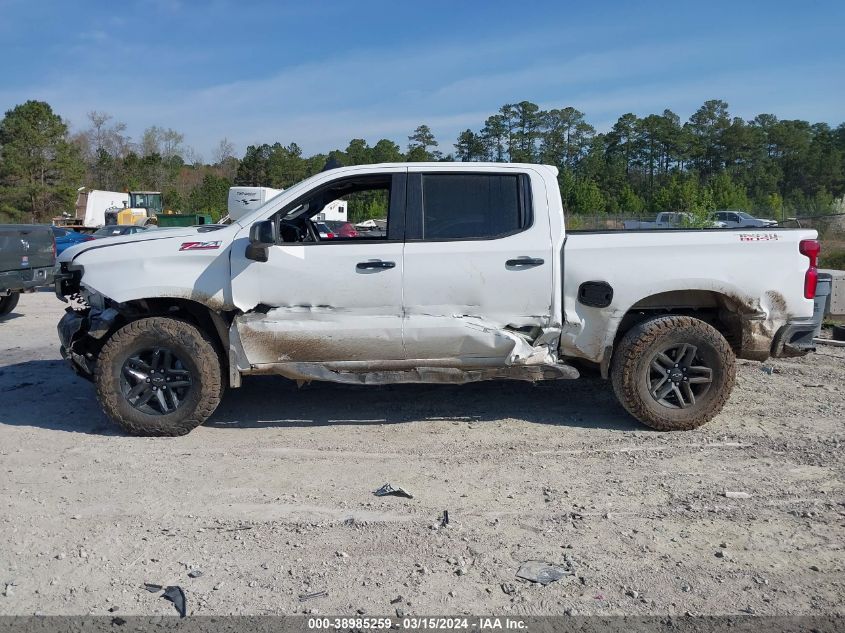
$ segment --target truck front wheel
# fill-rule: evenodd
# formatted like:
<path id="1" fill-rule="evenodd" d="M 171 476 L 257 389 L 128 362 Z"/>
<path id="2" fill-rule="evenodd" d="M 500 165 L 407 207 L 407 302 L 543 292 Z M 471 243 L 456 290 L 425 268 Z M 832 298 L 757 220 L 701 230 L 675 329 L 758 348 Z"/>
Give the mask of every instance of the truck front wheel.
<path id="1" fill-rule="evenodd" d="M 701 320 L 685 316 L 665 316 L 647 320 L 635 326 L 625 334 L 614 352 L 611 375 L 613 387 L 619 401 L 630 414 L 648 426 L 660 430 L 686 430 L 698 427 L 709 421 L 720 412 L 731 393 L 735 380 L 735 356 L 729 344 L 716 329 Z"/>
<path id="2" fill-rule="evenodd" d="M 218 405 L 223 391 L 221 361 L 211 341 L 191 323 L 171 318 L 151 317 L 132 322 L 115 332 L 102 348 L 97 361 L 95 376 L 98 397 L 106 414 L 124 430 L 134 435 L 157 436 L 177 436 L 186 434 L 209 418 Z"/>
<path id="3" fill-rule="evenodd" d="M 12 312 L 17 305 L 20 297 L 20 292 L 12 292 L 8 295 L 4 296 L 0 296 L 0 317 L 4 316 Z"/>

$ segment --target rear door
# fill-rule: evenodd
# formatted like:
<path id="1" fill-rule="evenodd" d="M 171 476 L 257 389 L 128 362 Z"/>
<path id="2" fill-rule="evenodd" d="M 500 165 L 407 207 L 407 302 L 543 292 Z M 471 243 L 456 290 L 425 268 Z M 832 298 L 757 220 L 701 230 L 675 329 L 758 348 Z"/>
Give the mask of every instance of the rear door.
<path id="1" fill-rule="evenodd" d="M 532 178 L 527 169 L 480 167 L 478 172 L 450 172 L 448 168 L 409 166 L 403 296 L 405 354 L 408 359 L 442 359 L 464 365 L 497 364 L 509 355 L 515 345 L 511 333 L 549 325 L 551 319 L 554 260 L 548 215 L 545 211 L 547 196 L 541 177 Z M 535 199 L 544 213 L 534 213 Z"/>

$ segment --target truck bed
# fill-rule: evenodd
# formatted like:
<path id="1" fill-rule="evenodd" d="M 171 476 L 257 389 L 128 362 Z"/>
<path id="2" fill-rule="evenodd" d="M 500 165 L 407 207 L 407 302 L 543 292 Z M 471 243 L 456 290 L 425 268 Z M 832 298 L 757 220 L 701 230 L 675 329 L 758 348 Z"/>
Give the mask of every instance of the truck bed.
<path id="1" fill-rule="evenodd" d="M 812 317 L 814 301 L 804 297 L 804 278 L 810 261 L 799 253 L 799 241 L 816 237 L 816 231 L 804 229 L 658 229 L 639 231 L 567 231 L 562 259 L 564 332 L 561 341 L 562 353 L 602 363 L 622 319 L 636 311 L 660 311 L 662 306 L 699 311 L 731 309 L 742 315 L 736 332 L 735 349 L 740 356 L 759 359 L 768 356 L 773 338 L 779 329 L 789 321 Z M 579 297 L 579 289 L 586 279 L 606 282 L 613 297 L 607 306 L 585 305 Z"/>

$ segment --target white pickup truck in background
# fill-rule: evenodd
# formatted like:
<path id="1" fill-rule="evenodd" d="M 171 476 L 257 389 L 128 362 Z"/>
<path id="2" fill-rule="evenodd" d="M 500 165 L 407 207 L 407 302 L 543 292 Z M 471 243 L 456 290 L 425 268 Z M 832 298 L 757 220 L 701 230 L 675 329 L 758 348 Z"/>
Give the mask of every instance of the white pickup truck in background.
<path id="1" fill-rule="evenodd" d="M 662 212 L 657 214 L 656 219 L 652 221 L 628 220 L 623 221 L 623 229 L 628 230 L 661 229 L 673 229 L 690 228 L 694 226 L 695 220 L 692 214 L 685 212 Z M 725 228 L 729 225 L 717 218 L 709 221 L 710 226 L 707 228 Z"/>
<path id="2" fill-rule="evenodd" d="M 58 327 L 64 355 L 79 373 L 94 380 L 104 410 L 129 433 L 175 435 L 188 432 L 212 415 L 227 387 L 239 387 L 243 375 L 276 374 L 300 381 L 324 380 L 363 385 L 409 382 L 457 383 L 506 378 L 532 381 L 576 378 L 585 365 L 594 366 L 611 381 L 620 402 L 634 417 L 657 429 L 692 429 L 719 413 L 734 385 L 735 357 L 757 359 L 808 352 L 822 315 L 813 313 L 818 247 L 815 231 L 798 229 L 688 230 L 566 232 L 556 168 L 541 165 L 486 163 L 402 163 L 339 168 L 322 172 L 282 192 L 229 225 L 169 229 L 81 244 L 62 253 L 57 272 L 57 295 L 73 299 Z M 385 236 L 322 240 L 311 221 L 331 200 L 383 202 L 388 224 Z"/>
<path id="3" fill-rule="evenodd" d="M 713 220 L 722 223 L 725 228 L 770 228 L 776 226 L 778 222 L 771 219 L 767 219 L 757 218 L 743 211 L 735 210 L 718 210 L 712 213 Z"/>

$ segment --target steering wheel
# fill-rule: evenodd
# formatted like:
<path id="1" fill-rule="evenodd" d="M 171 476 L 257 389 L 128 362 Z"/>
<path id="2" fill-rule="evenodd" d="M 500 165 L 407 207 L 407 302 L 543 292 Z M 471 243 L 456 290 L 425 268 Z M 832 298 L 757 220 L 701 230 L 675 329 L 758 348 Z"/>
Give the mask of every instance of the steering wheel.
<path id="1" fill-rule="evenodd" d="M 302 232 L 300 228 L 294 224 L 283 220 L 280 223 L 279 228 L 280 238 L 283 243 L 297 243 L 302 241 Z"/>

